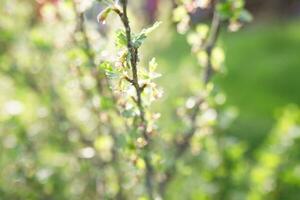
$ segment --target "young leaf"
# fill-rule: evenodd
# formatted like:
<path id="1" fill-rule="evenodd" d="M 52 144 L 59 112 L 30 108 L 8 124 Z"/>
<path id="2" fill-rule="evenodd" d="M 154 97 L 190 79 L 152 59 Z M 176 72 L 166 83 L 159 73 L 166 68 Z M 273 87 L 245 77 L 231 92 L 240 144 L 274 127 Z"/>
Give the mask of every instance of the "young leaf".
<path id="1" fill-rule="evenodd" d="M 109 62 L 102 62 L 100 65 L 100 69 L 101 69 L 107 72 L 107 71 L 112 72 L 113 70 L 112 64 Z"/>
<path id="2" fill-rule="evenodd" d="M 231 7 L 231 2 L 223 2 L 225 3 L 220 3 L 217 5 L 217 9 L 218 13 L 223 20 L 227 20 L 233 16 L 233 13 L 231 8 L 232 6 Z"/>
<path id="3" fill-rule="evenodd" d="M 119 77 L 119 76 L 117 72 L 113 67 L 111 63 L 107 62 L 104 62 L 100 64 L 100 68 L 105 71 L 105 74 L 109 77 L 107 78 L 114 79 Z"/>
<path id="4" fill-rule="evenodd" d="M 156 69 L 158 65 L 155 58 L 152 58 L 150 62 L 149 63 L 149 70 L 150 72 L 154 72 Z"/>
<path id="5" fill-rule="evenodd" d="M 147 35 L 159 27 L 162 22 L 155 22 L 152 26 L 146 29 L 143 29 L 142 32 L 143 33 L 147 36 Z"/>
<path id="6" fill-rule="evenodd" d="M 101 12 L 98 14 L 97 19 L 98 23 L 102 23 L 104 24 L 106 19 L 111 11 L 114 10 L 110 7 L 105 8 L 102 12 Z"/>
<path id="7" fill-rule="evenodd" d="M 152 26 L 146 29 L 144 29 L 138 34 L 133 38 L 133 45 L 135 48 L 139 48 L 150 33 L 160 26 L 161 22 L 155 22 Z"/>
<path id="8" fill-rule="evenodd" d="M 139 34 L 135 37 L 133 39 L 133 45 L 135 48 L 139 48 L 147 37 L 145 34 L 141 33 Z"/>
<path id="9" fill-rule="evenodd" d="M 116 33 L 116 43 L 117 47 L 123 47 L 127 45 L 127 38 L 125 32 L 122 30 L 118 30 Z"/>
<path id="10" fill-rule="evenodd" d="M 251 22 L 253 19 L 252 15 L 246 10 L 242 10 L 240 13 L 239 20 L 242 22 Z"/>
<path id="11" fill-rule="evenodd" d="M 130 118 L 135 116 L 135 111 L 132 107 L 131 109 L 125 110 L 121 112 L 121 115 L 126 118 Z"/>

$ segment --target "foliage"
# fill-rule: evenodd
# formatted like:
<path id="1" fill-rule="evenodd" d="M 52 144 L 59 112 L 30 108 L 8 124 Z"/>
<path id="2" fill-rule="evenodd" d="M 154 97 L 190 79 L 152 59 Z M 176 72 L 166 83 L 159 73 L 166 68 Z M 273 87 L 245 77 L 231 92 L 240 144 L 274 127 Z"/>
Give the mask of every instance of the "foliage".
<path id="1" fill-rule="evenodd" d="M 248 161 L 246 144 L 222 134 L 235 116 L 235 110 L 224 110 L 225 95 L 214 85 L 213 75 L 224 71 L 225 55 L 218 40 L 222 27 L 227 25 L 229 30 L 234 31 L 253 18 L 244 8 L 244 1 L 240 0 L 212 1 L 201 1 L 200 6 L 191 0 L 178 1 L 173 13 L 173 17 L 179 32 L 187 34 L 187 39 L 200 67 L 202 78 L 198 78 L 193 90 L 183 97 L 183 101 L 173 109 L 177 114 L 173 122 L 179 125 L 173 133 L 165 133 L 158 125 L 163 117 L 153 107 L 154 103 L 163 96 L 163 89 L 157 85 L 157 78 L 162 79 L 159 66 L 155 58 L 147 59 L 143 57 L 143 45 L 162 23 L 158 22 L 135 33 L 132 27 L 133 23 L 127 0 L 113 1 L 114 0 L 100 1 L 100 6 L 105 6 L 97 17 L 99 23 L 106 24 L 105 29 L 109 32 L 106 36 L 97 30 L 96 18 L 91 21 L 87 19 L 88 9 L 99 4 L 92 1 L 38 1 L 20 0 L 14 1 L 4 0 L 0 16 L 0 86 L 5 95 L 0 97 L 1 107 L 0 119 L 1 157 L 0 197 L 4 199 L 184 199 L 249 199 L 280 198 L 279 192 L 283 182 L 299 184 L 296 159 L 288 160 L 282 156 L 288 154 L 297 156 L 297 151 L 291 147 L 296 146 L 299 135 L 299 109 L 289 106 L 279 114 L 278 124 L 274 129 L 262 149 L 257 149 L 257 156 Z M 200 8 L 213 10 L 213 18 L 207 22 L 192 25 L 191 17 L 195 9 Z M 186 192 L 175 191 L 176 185 L 179 181 L 183 188 L 190 187 Z M 197 185 L 190 186 L 188 181 L 192 178 Z M 192 162 L 197 163 L 197 169 L 192 169 L 196 166 Z M 285 172 L 282 168 L 291 169 Z"/>

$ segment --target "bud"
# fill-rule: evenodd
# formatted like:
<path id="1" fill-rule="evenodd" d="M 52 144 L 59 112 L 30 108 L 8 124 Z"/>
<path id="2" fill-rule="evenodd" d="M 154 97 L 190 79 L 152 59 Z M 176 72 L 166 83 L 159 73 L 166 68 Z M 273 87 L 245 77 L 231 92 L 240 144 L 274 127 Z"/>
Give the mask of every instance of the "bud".
<path id="1" fill-rule="evenodd" d="M 105 24 L 105 21 L 109 14 L 112 10 L 112 8 L 110 7 L 108 7 L 106 8 L 98 14 L 97 19 L 98 23 L 102 23 Z"/>
<path id="2" fill-rule="evenodd" d="M 98 23 L 102 23 L 105 24 L 105 21 L 108 16 L 109 15 L 111 11 L 113 11 L 119 15 L 123 14 L 122 13 L 121 8 L 116 4 L 114 5 L 113 5 L 109 7 L 108 7 L 103 10 L 98 14 L 97 19 Z"/>

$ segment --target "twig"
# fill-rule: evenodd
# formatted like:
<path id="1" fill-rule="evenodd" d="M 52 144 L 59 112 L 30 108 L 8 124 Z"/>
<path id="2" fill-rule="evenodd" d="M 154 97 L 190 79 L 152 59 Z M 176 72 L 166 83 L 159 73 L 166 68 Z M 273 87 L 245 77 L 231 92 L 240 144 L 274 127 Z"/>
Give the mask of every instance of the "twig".
<path id="1" fill-rule="evenodd" d="M 127 41 L 127 49 L 131 56 L 130 57 L 130 65 L 132 72 L 132 76 L 131 82 L 135 89 L 137 97 L 136 101 L 135 101 L 139 110 L 140 114 L 139 113 L 140 121 L 141 121 L 139 125 L 142 129 L 142 134 L 147 143 L 148 144 L 144 147 L 144 151 L 146 152 L 143 156 L 143 158 L 145 162 L 146 168 L 145 183 L 147 191 L 148 197 L 149 195 L 150 200 L 154 199 L 154 191 L 153 187 L 152 178 L 154 171 L 153 167 L 150 161 L 149 153 L 149 148 L 151 140 L 148 134 L 147 129 L 148 123 L 146 119 L 145 118 L 145 113 L 142 100 L 142 96 L 143 89 L 139 84 L 138 71 L 137 67 L 138 61 L 138 48 L 134 47 L 132 44 L 132 36 L 131 29 L 128 16 L 127 13 L 127 8 L 128 2 L 127 0 L 123 0 L 121 1 L 122 5 L 122 12 L 117 12 L 117 13 L 121 19 L 125 29 Z"/>
<path id="2" fill-rule="evenodd" d="M 176 168 L 175 161 L 181 158 L 182 156 L 187 150 L 190 145 L 191 140 L 195 133 L 197 129 L 196 119 L 200 111 L 200 105 L 206 100 L 199 96 L 192 111 L 192 113 L 190 117 L 191 125 L 190 129 L 185 132 L 183 140 L 179 143 L 175 141 L 176 147 L 175 154 L 174 158 L 175 160 L 173 164 L 166 170 L 164 179 L 160 182 L 159 187 L 162 198 L 165 194 L 166 187 L 169 183 L 174 177 L 176 173 Z M 216 10 L 215 10 L 209 35 L 202 49 L 204 49 L 207 54 L 208 58 L 208 62 L 204 68 L 204 72 L 202 81 L 205 86 L 209 83 L 213 75 L 212 60 L 212 51 L 215 46 L 220 32 L 221 24 L 221 20 Z M 219 2 L 216 0 L 215 5 Z"/>
<path id="3" fill-rule="evenodd" d="M 73 2 L 74 10 L 76 14 L 78 19 L 77 26 L 79 30 L 82 34 L 83 36 L 83 40 L 85 48 L 91 67 L 92 67 L 90 72 L 92 77 L 95 79 L 97 88 L 99 94 L 106 95 L 110 96 L 110 97 L 114 103 L 115 105 L 117 101 L 115 96 L 110 86 L 108 77 L 105 75 L 104 71 L 99 71 L 97 70 L 97 66 L 95 63 L 96 57 L 95 59 L 95 54 L 92 49 L 88 36 L 87 30 L 86 30 L 84 14 L 79 12 L 76 6 L 75 2 Z M 113 108 L 115 113 L 119 116 L 121 116 L 120 113 L 115 106 Z M 129 128 L 125 121 L 124 125 L 127 131 Z"/>
<path id="4" fill-rule="evenodd" d="M 207 66 L 205 66 L 205 69 L 203 78 L 203 82 L 206 86 L 207 85 L 211 78 L 213 74 L 212 62 L 212 51 L 215 46 L 216 43 L 220 32 L 221 26 L 221 22 L 219 14 L 218 14 L 216 10 L 214 13 L 213 20 L 212 22 L 210 35 L 207 40 L 205 44 L 204 48 L 207 54 L 208 58 Z"/>
<path id="5" fill-rule="evenodd" d="M 78 20 L 77 27 L 78 25 L 79 30 L 83 35 L 84 43 L 85 47 L 85 51 L 89 59 L 89 62 L 92 68 L 91 71 L 91 75 L 93 76 L 97 83 L 97 90 L 100 96 L 101 95 L 105 95 L 105 91 L 107 91 L 108 89 L 109 94 L 114 102 L 116 102 L 115 98 L 110 88 L 109 87 L 109 82 L 106 75 L 104 73 L 103 75 L 103 79 L 100 78 L 98 73 L 96 64 L 95 63 L 95 56 L 94 52 L 93 52 L 90 44 L 85 26 L 84 19 L 84 14 L 79 12 L 76 6 L 76 4 L 73 0 L 73 7 Z M 120 186 L 118 191 L 116 195 L 116 199 L 119 200 L 123 200 L 127 198 L 125 198 L 122 186 L 123 180 L 123 176 L 120 168 L 118 163 L 120 158 L 118 150 L 115 145 L 112 149 L 112 155 L 113 155 L 112 159 L 110 163 L 112 164 L 115 171 L 117 175 L 117 180 Z M 117 138 L 116 131 L 114 127 L 110 116 L 108 114 L 108 119 L 110 126 L 110 135 L 111 135 L 114 142 L 117 143 Z M 101 123 L 101 119 L 99 115 L 100 111 L 94 106 L 92 104 L 92 110 L 99 120 Z M 85 94 L 89 97 L 91 97 L 91 93 L 88 91 L 83 87 L 81 87 L 81 88 Z M 115 107 L 114 106 L 114 110 L 118 115 L 119 113 Z M 124 127 L 127 127 L 126 123 Z"/>

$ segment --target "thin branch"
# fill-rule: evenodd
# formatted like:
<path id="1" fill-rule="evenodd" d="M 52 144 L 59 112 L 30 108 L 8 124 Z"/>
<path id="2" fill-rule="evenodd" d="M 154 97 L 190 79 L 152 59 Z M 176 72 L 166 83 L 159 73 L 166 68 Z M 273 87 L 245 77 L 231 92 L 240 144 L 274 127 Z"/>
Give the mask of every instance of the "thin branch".
<path id="1" fill-rule="evenodd" d="M 145 183 L 147 191 L 148 197 L 149 195 L 150 200 L 154 199 L 154 190 L 153 186 L 152 179 L 154 172 L 153 166 L 152 165 L 150 161 L 149 152 L 148 154 L 151 140 L 148 134 L 147 129 L 148 123 L 146 119 L 145 118 L 145 113 L 143 104 L 142 100 L 142 96 L 143 88 L 139 86 L 138 68 L 137 70 L 138 58 L 138 48 L 135 48 L 132 44 L 132 38 L 131 27 L 129 21 L 129 19 L 127 13 L 127 8 L 128 2 L 127 0 L 123 0 L 121 1 L 122 5 L 122 12 L 117 12 L 117 13 L 120 17 L 125 29 L 127 41 L 127 49 L 131 56 L 130 57 L 130 65 L 132 72 L 132 78 L 131 80 L 136 92 L 137 98 L 135 102 L 136 102 L 138 108 L 140 113 L 139 115 L 140 121 L 141 121 L 139 125 L 142 129 L 142 134 L 147 143 L 148 144 L 144 147 L 144 151 L 146 152 L 143 156 L 143 158 L 145 162 L 146 168 Z"/>
<path id="2" fill-rule="evenodd" d="M 83 36 L 83 40 L 88 59 L 89 59 L 89 63 L 91 67 L 91 71 L 90 72 L 92 77 L 95 79 L 97 88 L 99 95 L 106 95 L 110 96 L 110 97 L 114 103 L 115 105 L 117 101 L 115 95 L 114 95 L 112 90 L 110 87 L 109 80 L 108 78 L 103 71 L 99 71 L 95 62 L 96 58 L 95 59 L 95 54 L 92 49 L 88 36 L 88 35 L 85 24 L 85 18 L 83 13 L 79 12 L 76 6 L 75 2 L 73 2 L 73 7 L 78 20 L 77 25 L 77 26 L 79 30 Z M 113 108 L 115 113 L 119 116 L 121 116 L 120 113 L 115 106 Z M 126 130 L 129 130 L 128 126 L 125 121 L 124 123 L 124 127 L 125 125 Z M 115 10 L 116 13 L 119 10 Z"/>
<path id="3" fill-rule="evenodd" d="M 210 35 L 207 40 L 207 41 L 204 46 L 204 48 L 207 54 L 208 58 L 207 66 L 205 66 L 205 69 L 203 78 L 203 82 L 206 86 L 207 85 L 211 78 L 213 74 L 212 61 L 212 51 L 215 46 L 216 43 L 219 35 L 220 34 L 221 24 L 221 20 L 219 15 L 216 10 L 214 13 L 212 24 L 211 27 L 211 31 Z"/>
<path id="4" fill-rule="evenodd" d="M 203 103 L 207 100 L 199 96 L 197 100 L 190 116 L 191 127 L 184 133 L 184 138 L 179 143 L 175 141 L 176 147 L 175 154 L 174 158 L 175 160 L 173 164 L 166 171 L 164 180 L 160 182 L 160 193 L 163 197 L 165 193 L 166 188 L 169 183 L 174 177 L 176 173 L 176 168 L 175 161 L 181 158 L 187 150 L 189 148 L 191 140 L 195 133 L 197 129 L 196 119 L 200 111 L 200 107 L 202 103 Z M 216 44 L 217 40 L 219 36 L 221 25 L 221 20 L 217 11 L 215 10 L 211 26 L 210 33 L 202 49 L 207 53 L 208 57 L 208 62 L 204 68 L 204 72 L 202 81 L 205 86 L 209 83 L 213 75 L 212 60 L 212 51 Z M 217 1 L 215 5 L 219 2 Z"/>
<path id="5" fill-rule="evenodd" d="M 85 51 L 89 59 L 89 62 L 92 68 L 91 73 L 92 77 L 96 80 L 97 86 L 97 90 L 100 95 L 105 95 L 105 91 L 109 90 L 108 91 L 110 96 L 114 102 L 116 102 L 115 98 L 109 86 L 109 82 L 107 76 L 103 73 L 103 79 L 100 78 L 95 61 L 95 55 L 92 49 L 85 26 L 85 21 L 83 13 L 79 12 L 74 1 L 73 2 L 73 8 L 78 20 L 77 25 L 79 29 L 83 36 L 83 40 L 85 47 Z M 114 145 L 112 151 L 113 158 L 110 162 L 112 164 L 115 171 L 117 175 L 117 180 L 120 186 L 118 191 L 116 195 L 116 200 L 125 200 L 125 198 L 122 186 L 123 180 L 123 176 L 120 168 L 118 163 L 120 158 L 118 150 Z M 110 126 L 110 134 L 114 142 L 117 143 L 117 132 L 113 125 L 112 121 L 110 116 L 108 114 L 108 119 Z M 92 110 L 97 117 L 99 122 L 101 122 L 100 112 L 97 107 L 92 104 Z M 88 98 L 92 98 L 92 94 L 83 87 L 81 87 L 82 91 L 86 94 Z M 114 106 L 114 110 L 119 116 L 119 113 Z M 127 127 L 126 123 L 124 127 Z"/>
<path id="6" fill-rule="evenodd" d="M 89 63 L 92 68 L 91 73 L 91 75 L 95 78 L 97 85 L 96 85 L 99 92 L 102 93 L 103 93 L 105 84 L 106 84 L 107 86 L 108 82 L 105 78 L 105 76 L 106 75 L 102 75 L 104 78 L 102 81 L 99 77 L 98 79 L 99 73 L 98 75 L 97 67 L 95 63 L 95 55 L 92 49 L 88 36 L 86 28 L 85 23 L 84 13 L 78 11 L 74 2 L 74 9 L 76 12 L 77 17 L 78 21 L 77 25 L 79 30 L 82 34 L 83 35 L 83 39 L 85 51 L 89 60 Z"/>

